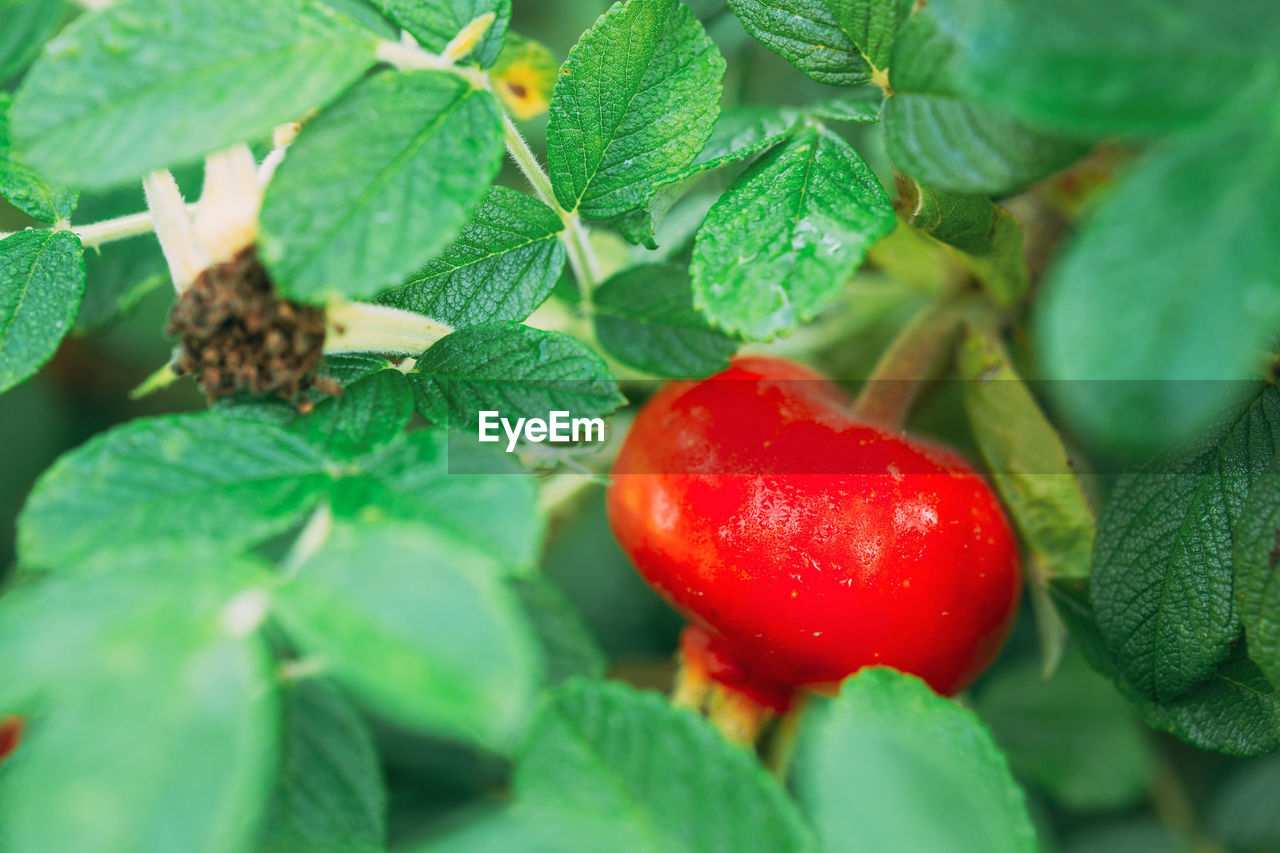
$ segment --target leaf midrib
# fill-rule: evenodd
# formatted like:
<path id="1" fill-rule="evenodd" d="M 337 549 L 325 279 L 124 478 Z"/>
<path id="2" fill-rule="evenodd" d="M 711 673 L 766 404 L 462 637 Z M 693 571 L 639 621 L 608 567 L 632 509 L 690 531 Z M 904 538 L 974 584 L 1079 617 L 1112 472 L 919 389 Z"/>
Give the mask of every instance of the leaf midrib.
<path id="1" fill-rule="evenodd" d="M 384 168 L 375 172 L 366 188 L 348 205 L 343 215 L 334 221 L 333 225 L 322 234 L 311 232 L 311 249 L 304 255 L 300 252 L 289 265 L 295 277 L 301 278 L 301 271 L 312 267 L 317 259 L 330 250 L 337 237 L 359 213 L 363 212 L 370 202 L 402 172 L 405 165 L 417 155 L 431 136 L 475 94 L 477 90 L 461 89 L 458 95 L 415 135 L 409 139 L 396 157 Z M 442 79 L 450 76 L 443 72 L 416 72 L 424 74 L 440 75 Z"/>
<path id="2" fill-rule="evenodd" d="M 36 128 L 36 134 L 44 134 L 52 128 L 61 135 L 83 136 L 82 125 L 86 122 L 96 125 L 102 122 L 94 116 L 94 111 L 105 106 L 104 112 L 124 113 L 127 108 L 156 95 L 187 88 L 191 82 L 215 78 L 231 70 L 241 70 L 250 65 L 254 66 L 266 63 L 268 67 L 277 69 L 284 65 L 284 60 L 291 59 L 314 53 L 327 58 L 335 48 L 354 47 L 357 43 L 355 37 L 349 42 L 336 38 L 329 40 L 315 39 L 290 44 L 278 50 L 253 54 L 249 56 L 234 56 L 222 61 L 200 66 L 198 70 L 189 70 L 181 76 L 167 69 L 164 76 L 149 80 L 143 85 L 113 95 L 109 99 L 88 101 L 83 108 L 56 122 L 46 122 Z M 364 39 L 361 33 L 352 34 L 372 47 L 376 43 L 372 38 Z M 372 66 L 374 57 L 371 50 L 367 65 Z"/>

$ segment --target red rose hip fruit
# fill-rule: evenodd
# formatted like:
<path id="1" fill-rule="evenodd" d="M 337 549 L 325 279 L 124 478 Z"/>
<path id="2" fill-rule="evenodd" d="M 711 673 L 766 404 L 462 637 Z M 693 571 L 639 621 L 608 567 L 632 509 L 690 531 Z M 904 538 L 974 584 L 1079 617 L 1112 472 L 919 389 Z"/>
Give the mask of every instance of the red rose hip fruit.
<path id="1" fill-rule="evenodd" d="M 1015 617 L 1021 583 L 1016 540 L 991 488 L 968 464 L 951 452 L 855 420 L 843 392 L 807 368 L 773 357 L 738 358 L 729 369 L 710 379 L 665 385 L 640 411 L 616 461 L 608 494 L 609 517 L 616 536 L 646 581 L 691 621 L 681 646 L 711 678 L 774 708 L 785 708 L 795 688 L 829 685 L 867 665 L 885 665 L 922 677 L 939 693 L 952 694 L 969 685 L 996 656 Z"/>

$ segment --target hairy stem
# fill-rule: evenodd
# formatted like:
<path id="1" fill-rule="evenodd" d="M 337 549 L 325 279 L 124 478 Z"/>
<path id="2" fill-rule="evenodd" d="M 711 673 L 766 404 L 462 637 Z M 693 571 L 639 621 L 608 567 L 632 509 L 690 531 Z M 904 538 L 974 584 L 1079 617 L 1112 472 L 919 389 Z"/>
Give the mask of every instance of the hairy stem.
<path id="1" fill-rule="evenodd" d="M 557 212 L 566 226 L 560 237 L 565 246 L 570 266 L 579 285 L 584 307 L 589 312 L 591 305 L 591 292 L 599 282 L 598 263 L 591 248 L 586 230 L 577 214 L 563 209 L 555 195 L 549 178 L 508 113 L 503 110 L 504 139 L 508 152 L 528 181 L 539 199 Z"/>
<path id="2" fill-rule="evenodd" d="M 95 249 L 105 244 L 151 233 L 154 229 L 151 211 L 144 211 L 86 225 L 72 226 L 64 223 L 54 226 L 56 230 L 69 231 L 79 237 L 83 247 L 87 249 Z M 20 232 L 0 232 L 0 239 L 4 239 Z M 190 213 L 196 209 L 193 203 L 186 206 Z"/>
<path id="3" fill-rule="evenodd" d="M 69 229 L 78 236 L 84 248 L 96 248 L 106 243 L 151 233 L 154 228 L 150 211 L 144 211 L 137 213 Z"/>
<path id="4" fill-rule="evenodd" d="M 419 314 L 391 307 L 357 302 L 336 302 L 326 309 L 327 332 L 324 348 L 325 353 L 350 352 L 373 352 L 406 356 L 417 356 L 441 339 L 454 331 L 452 326 Z"/>
<path id="5" fill-rule="evenodd" d="M 561 213 L 562 217 L 567 215 L 560 207 L 547 174 L 543 169 L 531 148 L 521 134 L 512 117 L 503 109 L 503 121 L 504 141 L 509 154 L 529 182 L 539 200 Z"/>
<path id="6" fill-rule="evenodd" d="M 568 214 L 565 231 L 561 235 L 566 248 L 566 253 L 575 278 L 578 283 L 583 314 L 591 314 L 593 309 L 592 294 L 600 279 L 598 262 L 590 245 L 588 232 L 576 214 Z"/>

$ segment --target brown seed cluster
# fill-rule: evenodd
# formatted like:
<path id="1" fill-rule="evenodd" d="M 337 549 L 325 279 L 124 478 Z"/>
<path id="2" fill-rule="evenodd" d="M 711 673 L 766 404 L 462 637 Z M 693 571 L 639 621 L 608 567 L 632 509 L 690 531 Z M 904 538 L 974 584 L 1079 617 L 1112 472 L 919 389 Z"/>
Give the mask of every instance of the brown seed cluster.
<path id="1" fill-rule="evenodd" d="M 210 400 L 242 392 L 277 395 L 292 401 L 314 386 L 325 337 L 325 317 L 322 309 L 277 298 L 269 277 L 254 248 L 248 248 L 229 261 L 209 267 L 181 296 L 172 310 L 166 332 L 180 339 L 178 372 L 193 375 Z"/>

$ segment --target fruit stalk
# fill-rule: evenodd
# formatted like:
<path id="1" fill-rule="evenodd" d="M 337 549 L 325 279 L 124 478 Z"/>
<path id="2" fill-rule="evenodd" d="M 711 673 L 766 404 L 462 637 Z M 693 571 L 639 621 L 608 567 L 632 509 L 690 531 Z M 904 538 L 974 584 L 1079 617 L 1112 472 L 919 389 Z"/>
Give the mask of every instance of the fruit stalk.
<path id="1" fill-rule="evenodd" d="M 982 303 L 976 296 L 967 294 L 945 296 L 923 308 L 903 329 L 881 356 L 856 398 L 852 407 L 854 417 L 865 422 L 895 431 L 901 430 L 922 382 L 933 375 L 944 355 L 952 350 L 962 324 L 982 308 Z"/>

